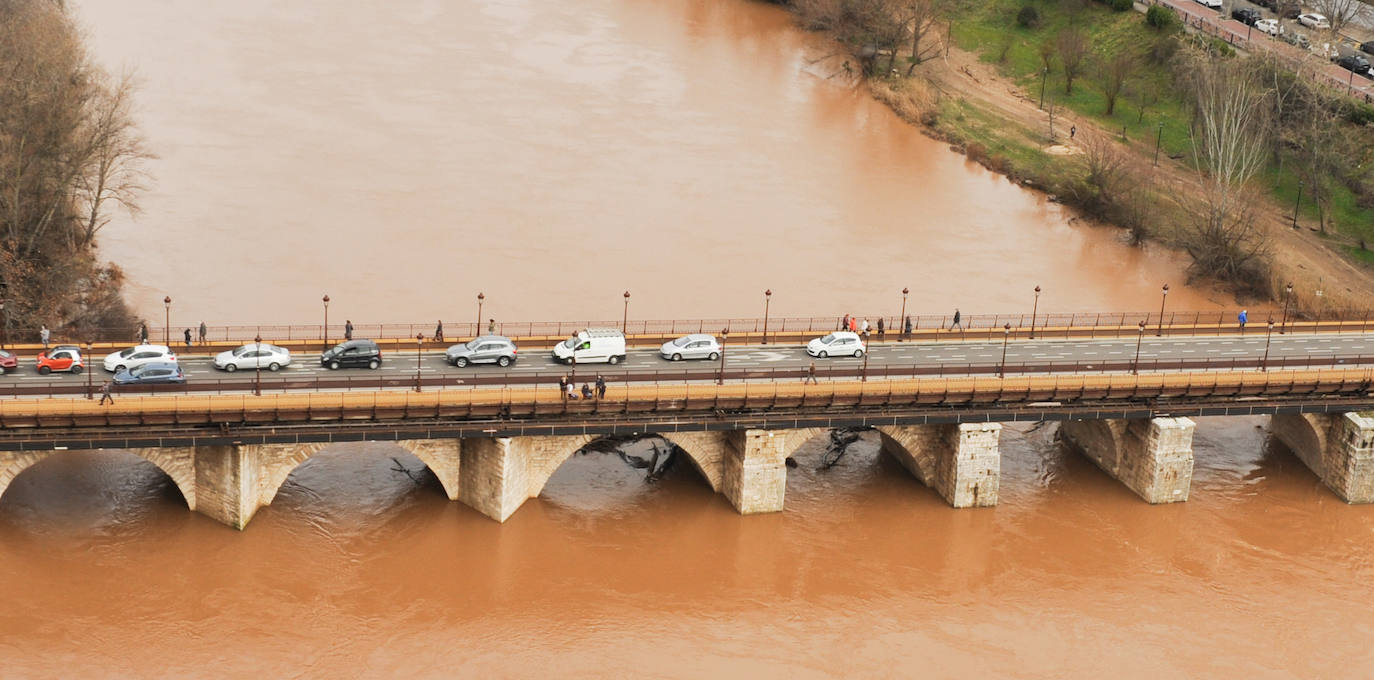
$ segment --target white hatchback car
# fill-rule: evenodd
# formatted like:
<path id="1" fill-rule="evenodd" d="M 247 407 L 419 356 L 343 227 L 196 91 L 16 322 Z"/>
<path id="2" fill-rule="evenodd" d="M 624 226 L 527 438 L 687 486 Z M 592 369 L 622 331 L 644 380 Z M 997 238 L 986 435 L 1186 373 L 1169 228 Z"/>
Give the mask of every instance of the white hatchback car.
<path id="1" fill-rule="evenodd" d="M 1280 32 L 1279 22 L 1275 19 L 1263 19 L 1258 21 L 1254 24 L 1254 28 L 1264 33 L 1274 36 L 1278 36 Z"/>
<path id="2" fill-rule="evenodd" d="M 291 355 L 289 350 L 281 347 L 265 343 L 254 343 L 241 346 L 235 349 L 219 353 L 214 360 L 214 367 L 229 372 L 233 372 L 239 369 L 253 370 L 260 368 L 275 372 L 291 364 Z"/>
<path id="3" fill-rule="evenodd" d="M 1195 0 L 1197 3 L 1213 9 L 1221 9 L 1223 6 L 1223 0 Z"/>
<path id="4" fill-rule="evenodd" d="M 707 334 L 690 334 L 663 344 L 660 350 L 660 354 L 663 358 L 675 361 L 686 359 L 702 359 L 717 360 L 720 355 L 720 345 L 715 337 Z"/>
<path id="5" fill-rule="evenodd" d="M 1329 29 L 1331 26 L 1327 18 L 1321 14 L 1313 13 L 1300 14 L 1297 19 L 1299 23 L 1310 28 L 1319 29 Z"/>
<path id="6" fill-rule="evenodd" d="M 863 357 L 865 346 L 863 341 L 858 334 L 848 331 L 837 331 L 821 338 L 814 339 L 808 343 L 806 350 L 809 355 L 816 357 L 825 358 L 831 356 L 844 356 Z"/>
<path id="7" fill-rule="evenodd" d="M 103 361 L 103 369 L 110 372 L 117 372 L 128 369 L 132 369 L 145 364 L 155 362 L 165 362 L 174 363 L 178 361 L 176 356 L 166 345 L 139 345 L 106 355 Z"/>

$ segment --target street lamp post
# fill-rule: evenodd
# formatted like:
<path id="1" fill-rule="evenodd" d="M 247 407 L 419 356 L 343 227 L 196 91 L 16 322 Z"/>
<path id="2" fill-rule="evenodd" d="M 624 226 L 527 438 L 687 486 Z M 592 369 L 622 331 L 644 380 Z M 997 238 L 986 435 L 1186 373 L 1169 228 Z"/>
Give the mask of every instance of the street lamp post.
<path id="1" fill-rule="evenodd" d="M 1266 344 L 1263 358 L 1261 364 L 1261 371 L 1267 371 L 1267 359 L 1270 347 L 1270 340 L 1271 340 L 1274 327 L 1274 321 L 1271 316 L 1267 321 L 1268 328 L 1268 332 L 1266 336 Z"/>
<path id="2" fill-rule="evenodd" d="M 481 334 L 481 328 L 482 308 L 485 297 L 483 293 L 479 292 L 477 295 L 477 299 L 478 305 L 476 323 L 474 333 L 474 337 L 479 337 Z"/>
<path id="3" fill-rule="evenodd" d="M 1169 289 L 1169 285 L 1167 283 L 1163 285 L 1162 292 L 1160 314 L 1157 333 L 1156 332 L 1157 337 L 1162 336 L 1162 330 L 1164 319 L 1165 300 L 1166 300 Z"/>
<path id="4" fill-rule="evenodd" d="M 324 323 L 322 329 L 323 349 L 327 350 L 329 346 L 328 339 L 328 308 L 330 300 L 329 295 L 325 294 L 322 298 L 322 302 L 324 314 Z"/>
<path id="5" fill-rule="evenodd" d="M 261 336 L 259 334 L 255 336 L 255 375 L 254 394 L 261 397 L 261 350 Z"/>
<path id="6" fill-rule="evenodd" d="M 172 300 L 169 296 L 165 296 L 164 299 L 165 314 L 164 329 L 164 344 L 170 347 L 170 308 Z"/>
<path id="7" fill-rule="evenodd" d="M 763 335 L 762 344 L 766 345 L 768 341 L 768 329 L 769 311 L 771 300 L 771 289 L 767 289 L 765 292 L 765 313 L 763 327 Z"/>
<path id="8" fill-rule="evenodd" d="M 1029 339 L 1035 339 L 1035 333 L 1036 317 L 1038 309 L 1038 298 L 1041 292 L 1041 287 L 1037 285 L 1034 289 L 1035 298 L 1034 299 L 1032 318 L 1030 328 Z"/>
<path id="9" fill-rule="evenodd" d="M 5 300 L 0 300 L 0 349 L 4 349 L 7 344 L 7 315 L 5 315 Z"/>
<path id="10" fill-rule="evenodd" d="M 421 392 L 421 362 L 422 356 L 423 334 L 418 332 L 416 336 L 417 346 L 417 360 L 416 375 L 415 392 Z"/>
<path id="11" fill-rule="evenodd" d="M 1298 185 L 1298 189 L 1292 221 L 1292 229 L 1299 229 L 1297 222 L 1299 208 L 1302 195 L 1302 191 L 1304 186 L 1304 182 L 1300 180 Z"/>
<path id="12" fill-rule="evenodd" d="M 863 335 L 864 346 L 863 357 L 863 363 L 861 375 L 861 382 L 866 382 L 867 378 L 867 372 L 869 356 L 869 347 L 868 342 L 869 338 L 869 334 L 868 330 L 864 330 Z"/>
<path id="13" fill-rule="evenodd" d="M 627 324 L 628 318 L 628 304 L 631 296 L 629 291 L 625 291 L 623 294 L 624 302 L 624 308 L 622 322 L 622 333 L 628 335 L 628 328 Z"/>
<path id="14" fill-rule="evenodd" d="M 1320 287 L 1320 281 L 1319 284 L 1319 288 L 1315 291 L 1315 295 L 1318 299 L 1318 304 L 1315 322 L 1317 327 L 1320 323 L 1320 318 L 1322 311 L 1323 295 L 1323 291 Z M 1319 327 L 1318 328 L 1314 328 L 1314 330 L 1319 330 Z"/>
<path id="15" fill-rule="evenodd" d="M 906 326 L 905 323 L 905 312 L 907 301 L 907 297 L 909 293 L 909 288 L 905 287 L 902 290 L 903 300 L 901 313 L 898 318 L 897 322 L 902 330 L 898 340 L 905 339 Z"/>
<path id="16" fill-rule="evenodd" d="M 1156 145 L 1154 155 L 1154 166 L 1158 166 L 1158 159 L 1160 147 L 1162 139 L 1162 131 L 1165 123 L 1161 120 L 1158 124 Z"/>
<path id="17" fill-rule="evenodd" d="M 720 362 L 719 366 L 718 385 L 723 385 L 724 379 L 724 372 L 726 364 L 726 346 L 728 338 L 728 328 L 723 328 L 721 332 Z"/>
<path id="18" fill-rule="evenodd" d="M 1293 283 L 1289 282 L 1286 286 L 1282 320 L 1279 329 L 1280 335 L 1285 333 L 1288 319 L 1289 305 L 1292 297 L 1293 289 Z"/>
<path id="19" fill-rule="evenodd" d="M 1142 319 L 1138 325 L 1138 337 L 1135 358 L 1132 365 L 1132 374 L 1138 375 L 1138 365 L 1141 348 L 1141 343 L 1146 327 L 1146 322 Z"/>
<path id="20" fill-rule="evenodd" d="M 87 370 L 87 388 L 86 397 L 88 400 L 93 399 L 92 371 Z M 93 342 L 89 340 L 85 343 L 86 347 L 86 355 L 88 358 L 92 356 Z"/>
<path id="21" fill-rule="evenodd" d="M 1004 323 L 1004 343 L 1001 361 L 999 368 L 999 378 L 1005 378 L 1005 367 L 1007 348 L 1011 328 L 1009 323 Z"/>

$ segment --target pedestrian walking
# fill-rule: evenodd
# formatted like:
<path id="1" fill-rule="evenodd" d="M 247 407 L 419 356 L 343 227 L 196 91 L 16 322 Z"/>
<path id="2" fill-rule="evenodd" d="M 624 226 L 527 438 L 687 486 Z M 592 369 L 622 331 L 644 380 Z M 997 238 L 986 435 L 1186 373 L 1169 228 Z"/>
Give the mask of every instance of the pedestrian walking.
<path id="1" fill-rule="evenodd" d="M 346 319 L 345 330 L 345 341 L 351 341 L 353 336 L 353 326 L 350 320 Z"/>
<path id="2" fill-rule="evenodd" d="M 848 330 L 854 333 L 857 329 L 857 317 L 852 317 L 848 317 Z"/>
<path id="3" fill-rule="evenodd" d="M 559 383 L 559 388 L 560 394 L 566 395 L 567 389 L 569 384 L 569 380 L 567 376 L 560 376 Z"/>
<path id="4" fill-rule="evenodd" d="M 578 398 L 576 388 L 574 384 L 569 382 L 566 387 L 566 398 L 569 400 L 575 400 Z"/>
<path id="5" fill-rule="evenodd" d="M 1243 309 L 1238 315 L 1238 320 L 1239 326 L 1242 332 L 1248 320 L 1248 311 Z"/>
<path id="6" fill-rule="evenodd" d="M 47 325 L 42 325 L 40 332 L 40 340 L 44 348 L 48 348 L 50 340 L 50 330 L 45 326 Z"/>
<path id="7" fill-rule="evenodd" d="M 140 344 L 147 344 L 148 336 L 148 330 L 145 322 L 140 324 L 139 335 L 139 340 Z"/>
<path id="8" fill-rule="evenodd" d="M 189 350 L 192 346 L 192 333 L 190 328 L 186 328 L 184 331 L 184 339 L 185 347 Z"/>
<path id="9" fill-rule="evenodd" d="M 913 329 L 913 325 L 911 317 L 909 315 L 905 317 L 904 326 L 904 333 L 903 335 L 904 339 L 909 338 L 912 333 Z"/>
<path id="10" fill-rule="evenodd" d="M 442 320 L 438 320 L 434 334 L 434 338 L 436 342 L 444 342 Z"/>
<path id="11" fill-rule="evenodd" d="M 846 314 L 842 317 L 839 330 L 848 330 L 850 326 L 850 318 L 848 314 Z"/>
<path id="12" fill-rule="evenodd" d="M 1071 140 L 1075 138 L 1076 132 L 1076 127 L 1075 125 L 1071 125 L 1070 134 Z"/>
<path id="13" fill-rule="evenodd" d="M 581 390 L 582 398 L 586 400 L 590 400 L 593 396 L 593 392 L 591 387 L 587 383 L 583 383 Z"/>
<path id="14" fill-rule="evenodd" d="M 102 384 L 101 389 L 101 399 L 98 405 L 105 405 L 107 401 L 112 405 L 114 402 L 111 392 L 111 384 L 109 380 L 105 380 Z"/>
<path id="15" fill-rule="evenodd" d="M 198 336 L 199 344 L 203 345 L 207 344 L 207 340 L 208 328 L 204 321 L 201 321 L 198 330 Z"/>
<path id="16" fill-rule="evenodd" d="M 595 381 L 597 396 L 598 399 L 603 399 L 605 395 L 607 387 L 606 382 L 602 376 L 598 374 Z"/>
<path id="17" fill-rule="evenodd" d="M 883 336 L 885 332 L 885 324 L 884 319 L 880 317 L 877 322 L 877 333 L 879 337 Z"/>
<path id="18" fill-rule="evenodd" d="M 864 335 L 868 334 L 870 327 L 869 322 L 866 318 L 862 320 L 859 332 Z"/>
<path id="19" fill-rule="evenodd" d="M 959 327 L 962 331 L 961 316 L 960 310 L 957 307 L 954 313 L 950 327 L 951 332 L 955 327 Z"/>
<path id="20" fill-rule="evenodd" d="M 496 331 L 496 325 L 493 317 L 492 319 L 489 319 L 487 330 L 488 334 L 494 334 Z"/>
<path id="21" fill-rule="evenodd" d="M 805 378 L 803 380 L 803 384 L 809 383 L 817 385 L 815 361 L 811 361 L 808 366 Z"/>

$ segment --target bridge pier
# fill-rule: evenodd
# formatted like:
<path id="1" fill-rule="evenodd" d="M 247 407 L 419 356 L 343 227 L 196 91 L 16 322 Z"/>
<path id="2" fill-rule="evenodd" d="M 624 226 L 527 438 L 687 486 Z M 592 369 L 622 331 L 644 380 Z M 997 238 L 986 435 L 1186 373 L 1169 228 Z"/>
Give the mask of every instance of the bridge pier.
<path id="1" fill-rule="evenodd" d="M 1194 459 L 1191 446 L 1195 424 L 1191 419 L 1163 417 L 1146 420 L 1074 420 L 1061 423 L 1060 434 L 1107 473 L 1148 502 L 1154 504 L 1186 501 L 1189 494 Z"/>
<path id="2" fill-rule="evenodd" d="M 967 423 L 918 426 L 886 426 L 877 428 L 882 436 L 883 448 L 923 483 L 933 489 L 955 508 L 996 506 L 998 499 L 1000 476 L 1000 457 L 999 442 L 1002 425 L 998 423 Z"/>
<path id="3" fill-rule="evenodd" d="M 745 515 L 781 511 L 784 505 L 786 485 L 786 467 L 788 431 L 743 430 L 729 433 L 724 439 L 722 462 L 722 491 L 738 512 Z"/>
<path id="4" fill-rule="evenodd" d="M 1374 503 L 1374 414 L 1345 413 L 1341 414 L 1278 414 L 1271 417 L 1270 432 L 1286 445 L 1329 488 L 1347 503 Z"/>

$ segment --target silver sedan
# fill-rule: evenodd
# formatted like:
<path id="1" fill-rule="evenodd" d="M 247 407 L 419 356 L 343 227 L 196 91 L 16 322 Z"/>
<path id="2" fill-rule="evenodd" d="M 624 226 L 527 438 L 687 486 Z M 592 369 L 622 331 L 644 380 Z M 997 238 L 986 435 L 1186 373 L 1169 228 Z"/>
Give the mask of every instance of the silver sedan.
<path id="1" fill-rule="evenodd" d="M 690 334 L 665 343 L 661 348 L 660 353 L 663 358 L 675 361 L 686 359 L 702 359 L 717 360 L 720 355 L 720 346 L 715 337 L 707 334 Z"/>
<path id="2" fill-rule="evenodd" d="M 281 347 L 265 343 L 252 343 L 227 351 L 219 353 L 214 360 L 215 368 L 231 372 L 241 369 L 252 370 L 260 368 L 275 372 L 291 363 L 290 351 Z"/>

